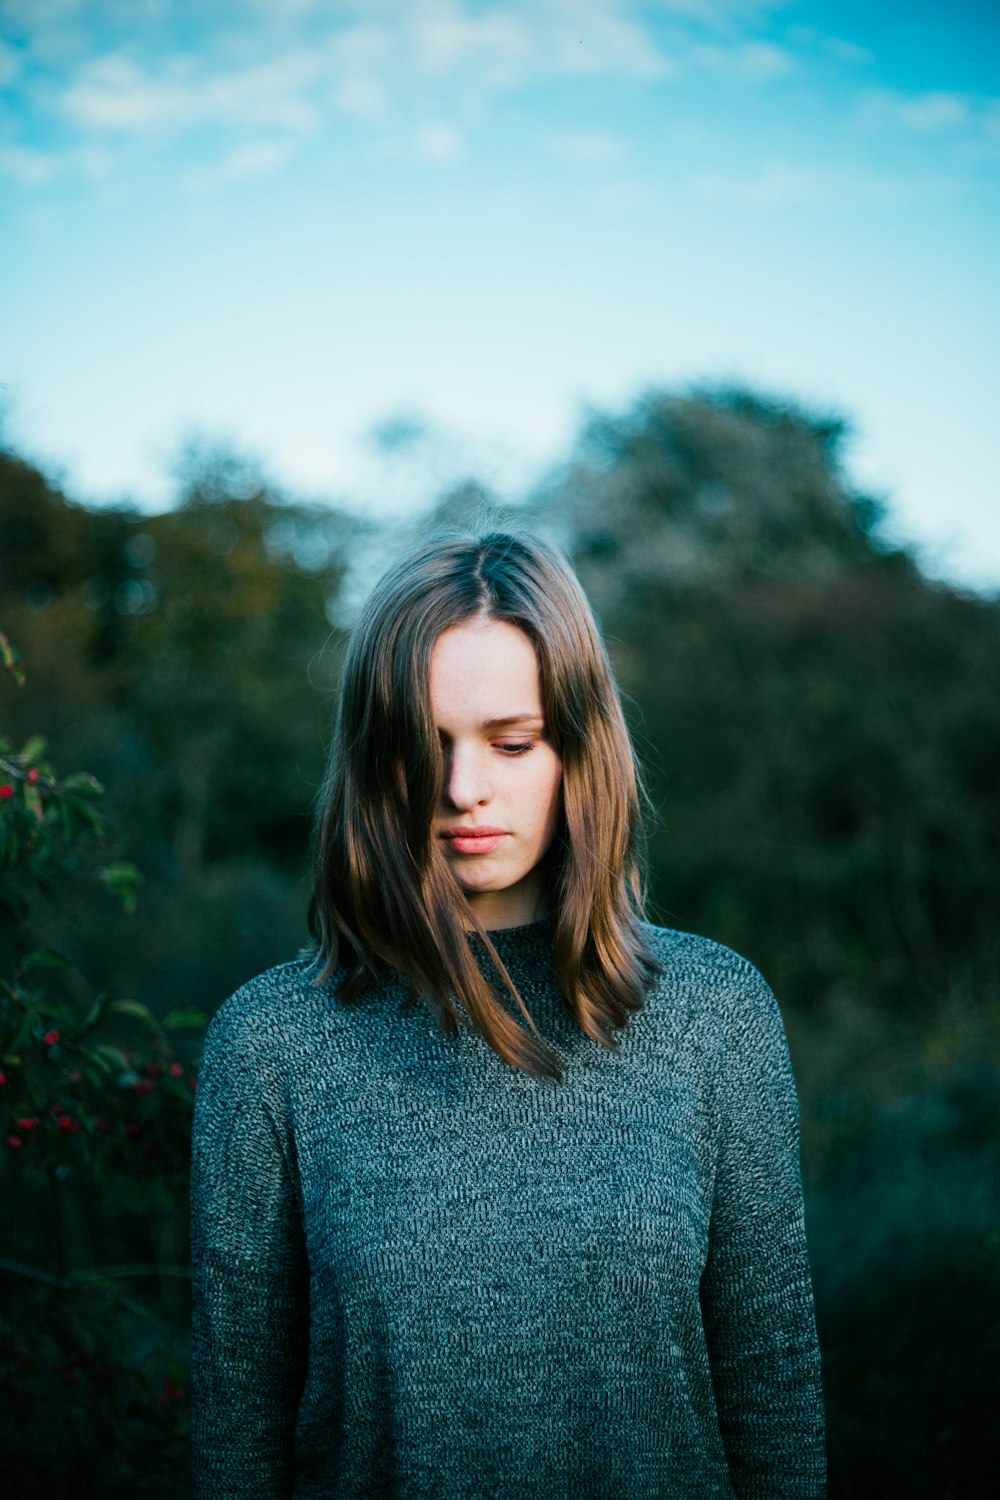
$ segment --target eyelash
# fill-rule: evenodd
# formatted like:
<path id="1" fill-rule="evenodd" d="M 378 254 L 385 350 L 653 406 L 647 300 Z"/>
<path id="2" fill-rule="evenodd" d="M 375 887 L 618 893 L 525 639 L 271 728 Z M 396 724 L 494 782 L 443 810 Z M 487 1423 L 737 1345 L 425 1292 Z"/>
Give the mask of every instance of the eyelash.
<path id="1" fill-rule="evenodd" d="M 497 744 L 496 748 L 506 755 L 513 757 L 525 754 L 533 748 L 533 742 L 505 742 Z"/>

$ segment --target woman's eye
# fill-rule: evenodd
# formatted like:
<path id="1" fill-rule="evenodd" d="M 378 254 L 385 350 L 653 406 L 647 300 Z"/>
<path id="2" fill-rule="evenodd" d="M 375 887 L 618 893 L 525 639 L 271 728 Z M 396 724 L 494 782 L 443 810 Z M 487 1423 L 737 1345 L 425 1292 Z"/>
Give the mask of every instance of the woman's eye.
<path id="1" fill-rule="evenodd" d="M 533 742 L 505 742 L 499 743 L 495 747 L 505 754 L 514 756 L 523 754 L 531 750 Z"/>

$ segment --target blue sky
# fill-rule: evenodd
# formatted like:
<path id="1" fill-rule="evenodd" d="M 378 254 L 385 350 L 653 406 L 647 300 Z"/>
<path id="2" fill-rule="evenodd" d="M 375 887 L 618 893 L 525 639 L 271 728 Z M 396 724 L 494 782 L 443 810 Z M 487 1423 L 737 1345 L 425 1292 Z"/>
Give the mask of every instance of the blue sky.
<path id="1" fill-rule="evenodd" d="M 196 433 L 249 450 L 290 493 L 348 498 L 385 513 L 427 500 L 435 487 L 472 471 L 511 497 L 565 452 L 585 408 L 622 409 L 642 388 L 736 381 L 849 416 L 855 430 L 847 456 L 853 480 L 889 500 L 898 536 L 919 543 L 928 566 L 973 586 L 1000 587 L 1000 495 L 995 476 L 1000 399 L 997 276 L 1000 7 L 963 0 L 843 0 L 496 0 L 0 0 L 0 361 L 8 440 L 56 471 L 78 497 L 166 504 L 179 445 Z M 402 414 L 424 423 L 424 437 L 388 454 L 372 438 L 382 422 Z"/>

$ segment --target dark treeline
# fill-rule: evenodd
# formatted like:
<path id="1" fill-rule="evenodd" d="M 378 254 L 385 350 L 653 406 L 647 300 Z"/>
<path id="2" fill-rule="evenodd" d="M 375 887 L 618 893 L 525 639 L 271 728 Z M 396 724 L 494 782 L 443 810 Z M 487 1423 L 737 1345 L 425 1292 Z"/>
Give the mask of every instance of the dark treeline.
<path id="1" fill-rule="evenodd" d="M 910 555 L 885 543 L 881 508 L 853 491 L 842 468 L 843 425 L 740 391 L 690 396 L 651 394 L 622 416 L 592 418 L 564 466 L 512 513 L 565 547 L 595 604 L 624 688 L 650 789 L 651 910 L 657 920 L 729 942 L 765 971 L 784 1007 L 802 1100 L 804 1170 L 829 1405 L 833 1496 L 979 1497 L 992 1492 L 993 1377 L 1000 1348 L 1000 1135 L 996 1120 L 1000 1018 L 1000 804 L 998 798 L 1000 604 L 928 580 Z M 54 898 L 0 932 L 0 980 L 17 965 L 19 943 L 62 949 L 76 966 L 58 977 L 65 1000 L 80 1008 L 99 990 L 140 1001 L 159 1019 L 191 1007 L 209 1014 L 242 979 L 295 953 L 306 940 L 309 827 L 356 577 L 406 541 L 334 508 L 299 505 L 257 482 L 236 457 L 203 453 L 188 464 L 174 508 L 160 515 L 76 506 L 27 461 L 0 453 L 0 628 L 23 654 L 27 683 L 0 682 L 0 734 L 15 749 L 40 732 L 59 770 L 86 769 L 108 786 L 104 804 L 144 879 L 134 915 L 86 893 L 71 870 Z M 75 1493 L 118 1495 L 157 1474 L 155 1493 L 185 1495 L 176 1457 L 184 1380 L 176 1375 L 177 1414 L 154 1422 L 102 1395 L 103 1453 L 74 1453 Z M 84 1354 L 31 1348 L 24 1324 L 10 1374 L 40 1415 L 14 1470 L 25 1496 L 61 1493 L 59 1456 L 27 1450 L 64 1403 L 85 1403 L 96 1377 Z M 184 1256 L 182 1187 L 159 1206 L 170 1231 L 149 1229 L 149 1202 L 89 1208 L 84 1237 L 61 1248 L 71 1267 Z M 0 1154 L 21 1215 L 0 1244 L 0 1257 L 67 1280 L 52 1243 L 39 1174 L 23 1151 Z M 135 1294 L 133 1367 L 154 1357 L 149 1327 L 183 1360 L 184 1297 Z M 485 497 L 470 484 L 413 526 L 470 522 Z M 24 1281 L 12 1270 L 2 1279 L 5 1299 L 24 1299 Z M 177 1048 L 184 1067 L 195 1062 L 196 1037 Z"/>

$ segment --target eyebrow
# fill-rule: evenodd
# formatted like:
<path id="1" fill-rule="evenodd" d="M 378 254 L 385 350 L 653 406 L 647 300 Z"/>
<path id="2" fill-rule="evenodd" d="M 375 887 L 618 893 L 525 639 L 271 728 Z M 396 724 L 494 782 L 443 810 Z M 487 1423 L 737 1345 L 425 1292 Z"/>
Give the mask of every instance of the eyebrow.
<path id="1" fill-rule="evenodd" d="M 545 720 L 543 716 L 527 712 L 489 719 L 478 726 L 480 731 L 488 732 L 519 727 L 525 730 L 536 729 L 544 731 L 545 727 Z M 439 729 L 438 733 L 442 740 L 449 741 L 451 737 L 443 730 Z"/>
<path id="2" fill-rule="evenodd" d="M 508 727 L 516 725 L 544 725 L 544 717 L 533 713 L 525 712 L 491 719 L 484 722 L 482 729 L 495 729 Z"/>

